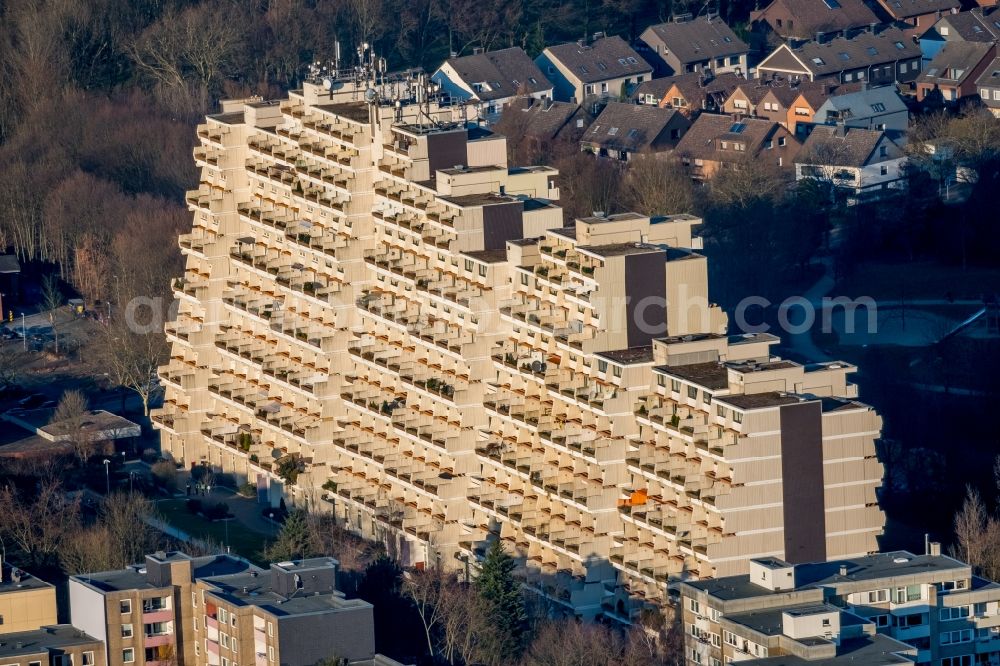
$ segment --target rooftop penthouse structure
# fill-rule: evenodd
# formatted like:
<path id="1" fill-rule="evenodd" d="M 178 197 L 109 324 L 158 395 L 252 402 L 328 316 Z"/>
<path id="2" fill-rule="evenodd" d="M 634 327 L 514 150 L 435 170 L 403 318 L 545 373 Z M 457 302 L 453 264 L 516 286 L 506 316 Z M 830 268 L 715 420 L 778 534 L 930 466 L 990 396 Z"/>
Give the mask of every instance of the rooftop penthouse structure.
<path id="1" fill-rule="evenodd" d="M 186 273 L 173 284 L 180 312 L 165 328 L 173 350 L 159 374 L 166 388 L 165 405 L 153 414 L 165 449 L 185 465 L 206 464 L 254 483 L 272 499 L 334 514 L 353 531 L 388 543 L 406 564 L 438 563 L 472 572 L 490 540 L 501 539 L 517 558 L 525 582 L 561 610 L 590 618 L 604 612 L 625 619 L 642 605 L 663 603 L 669 584 L 681 579 L 746 572 L 751 557 L 839 557 L 874 552 L 883 521 L 874 496 L 883 472 L 873 453 L 881 422 L 871 408 L 856 402 L 847 364 L 803 366 L 772 357 L 773 336 L 727 337 L 727 317 L 709 298 L 707 268 L 694 216 L 595 215 L 565 223 L 554 168 L 508 166 L 504 137 L 466 123 L 461 106 L 450 106 L 423 78 L 372 76 L 309 81 L 282 101 L 231 101 L 199 127 L 195 158 L 202 170 L 200 189 L 188 193 L 194 227 L 179 240 L 187 259 Z"/>

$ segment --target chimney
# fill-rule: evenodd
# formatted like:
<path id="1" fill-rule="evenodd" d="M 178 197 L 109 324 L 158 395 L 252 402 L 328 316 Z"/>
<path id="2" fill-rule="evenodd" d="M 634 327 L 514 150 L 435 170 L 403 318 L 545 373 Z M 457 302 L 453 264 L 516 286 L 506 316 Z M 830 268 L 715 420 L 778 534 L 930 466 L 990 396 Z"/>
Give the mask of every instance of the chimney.
<path id="1" fill-rule="evenodd" d="M 935 557 L 941 557 L 941 546 L 940 542 L 930 542 L 929 547 L 929 555 Z"/>
<path id="2" fill-rule="evenodd" d="M 840 138 L 844 138 L 847 134 L 847 130 L 845 122 L 843 118 L 839 118 L 837 121 L 836 126 L 834 131 L 834 135 Z"/>
<path id="3" fill-rule="evenodd" d="M 839 575 L 843 577 L 846 577 L 848 573 L 848 569 L 846 564 L 841 564 L 839 567 Z"/>

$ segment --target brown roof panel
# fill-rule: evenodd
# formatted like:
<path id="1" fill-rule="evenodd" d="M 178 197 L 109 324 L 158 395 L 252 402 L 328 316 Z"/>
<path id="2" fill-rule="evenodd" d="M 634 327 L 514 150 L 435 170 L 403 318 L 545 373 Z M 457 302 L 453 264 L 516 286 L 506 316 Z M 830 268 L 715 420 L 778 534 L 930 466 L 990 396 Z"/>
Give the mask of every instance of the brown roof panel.
<path id="1" fill-rule="evenodd" d="M 776 0 L 762 10 L 751 13 L 751 19 L 755 21 L 762 20 L 767 21 L 778 34 L 786 38 L 813 39 L 817 33 L 830 33 L 865 27 L 882 22 L 861 0 Z M 779 17 L 794 17 L 794 23 L 786 21 L 779 27 L 775 19 Z"/>
<path id="2" fill-rule="evenodd" d="M 590 83 L 631 76 L 652 73 L 652 67 L 620 37 L 612 36 L 602 38 L 583 46 L 577 43 L 569 43 L 549 47 L 544 50 L 553 58 L 568 68 L 577 79 L 586 83 Z"/>
<path id="3" fill-rule="evenodd" d="M 449 59 L 447 62 L 470 88 L 475 84 L 485 83 L 489 87 L 476 92 L 476 97 L 485 101 L 510 97 L 516 94 L 533 94 L 552 89 L 552 85 L 531 58 L 519 46 L 505 49 Z"/>
<path id="4" fill-rule="evenodd" d="M 683 63 L 688 63 L 747 53 L 748 47 L 723 20 L 717 17 L 707 18 L 703 17 L 688 21 L 663 23 L 651 26 L 642 33 L 640 39 L 655 50 L 658 45 L 666 48 Z"/>

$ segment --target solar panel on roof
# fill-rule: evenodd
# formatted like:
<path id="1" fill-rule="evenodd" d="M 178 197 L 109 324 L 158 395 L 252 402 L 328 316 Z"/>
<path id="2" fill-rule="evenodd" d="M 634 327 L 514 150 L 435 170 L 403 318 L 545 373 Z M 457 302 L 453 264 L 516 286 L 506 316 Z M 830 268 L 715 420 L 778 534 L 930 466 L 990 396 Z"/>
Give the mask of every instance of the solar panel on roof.
<path id="1" fill-rule="evenodd" d="M 868 47 L 867 49 L 867 53 L 872 56 L 874 56 L 878 55 L 878 50 L 874 47 Z"/>
<path id="2" fill-rule="evenodd" d="M 837 9 L 842 8 L 838 0 L 824 0 L 824 2 L 829 9 Z"/>
<path id="3" fill-rule="evenodd" d="M 743 132 L 746 127 L 746 123 L 734 123 L 729 130 L 730 133 L 739 134 Z"/>

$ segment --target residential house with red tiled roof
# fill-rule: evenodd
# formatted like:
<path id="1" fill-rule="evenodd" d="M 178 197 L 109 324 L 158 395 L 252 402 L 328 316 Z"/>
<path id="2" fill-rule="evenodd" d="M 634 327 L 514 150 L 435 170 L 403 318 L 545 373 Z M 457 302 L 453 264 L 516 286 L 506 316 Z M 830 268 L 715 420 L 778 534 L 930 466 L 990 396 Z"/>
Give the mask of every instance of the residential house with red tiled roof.
<path id="1" fill-rule="evenodd" d="M 598 155 L 627 161 L 638 153 L 662 153 L 673 149 L 692 123 L 682 114 L 675 110 L 654 106 L 612 102 L 607 105 L 581 138 L 581 148 Z"/>
<path id="2" fill-rule="evenodd" d="M 801 144 L 786 128 L 770 120 L 749 118 L 735 119 L 730 116 L 703 113 L 698 117 L 678 144 L 674 152 L 693 178 L 700 180 L 710 179 L 722 168 L 742 168 L 766 164 L 792 172 L 794 158 Z"/>
<path id="3" fill-rule="evenodd" d="M 957 13 L 961 10 L 961 0 L 878 0 L 879 4 L 892 20 L 903 27 L 906 36 L 912 38 L 917 37 L 935 24 L 944 14 Z"/>
<path id="4" fill-rule="evenodd" d="M 837 38 L 825 43 L 808 42 L 794 49 L 783 43 L 757 66 L 757 76 L 763 78 L 770 78 L 776 75 L 812 80 L 833 77 L 843 83 L 855 81 L 868 81 L 875 85 L 914 81 L 921 71 L 921 51 L 900 29 L 889 28 L 875 32 L 864 32 L 849 38 Z"/>
<path id="5" fill-rule="evenodd" d="M 860 197 L 871 199 L 904 189 L 906 185 L 906 157 L 903 147 L 904 141 L 902 133 L 848 127 L 842 124 L 837 126 L 819 125 L 814 128 L 795 158 L 796 180 L 812 179 L 828 184 L 837 191 L 848 195 L 848 203 L 857 202 Z"/>
<path id="6" fill-rule="evenodd" d="M 916 82 L 918 101 L 924 102 L 930 94 L 939 92 L 944 103 L 954 103 L 964 97 L 978 96 L 977 80 L 992 62 L 996 55 L 996 44 L 977 42 L 948 42 L 937 54 Z"/>
<path id="7" fill-rule="evenodd" d="M 711 113 L 720 111 L 724 102 L 736 87 L 748 80 L 744 77 L 731 73 L 716 75 L 707 75 L 702 72 L 657 79 L 642 83 L 633 93 L 633 100 L 641 104 L 647 104 L 676 109 L 692 118 L 704 110 Z"/>
<path id="8" fill-rule="evenodd" d="M 560 101 L 575 102 L 589 107 L 595 103 L 602 103 L 629 94 L 633 86 L 651 78 L 653 68 L 619 36 L 600 38 L 590 42 L 583 41 L 547 47 L 535 60 L 542 73 L 554 83 L 554 98 Z"/>
<path id="9" fill-rule="evenodd" d="M 853 30 L 865 29 L 882 22 L 862 0 L 774 0 L 762 9 L 751 12 L 750 18 L 756 39 L 752 40 L 759 49 L 770 33 L 794 45 L 821 37 L 829 38 L 844 35 Z"/>
<path id="10" fill-rule="evenodd" d="M 453 97 L 473 102 L 480 117 L 490 122 L 495 122 L 506 105 L 517 96 L 524 95 L 540 98 L 552 96 L 553 86 L 529 56 L 519 46 L 506 49 L 447 59 L 434 73 L 431 78 Z"/>
<path id="11" fill-rule="evenodd" d="M 654 67 L 656 74 L 671 75 L 709 71 L 715 74 L 730 73 L 746 73 L 749 48 L 720 17 L 710 16 L 651 25 L 638 37 L 643 48 L 641 52 Z"/>

